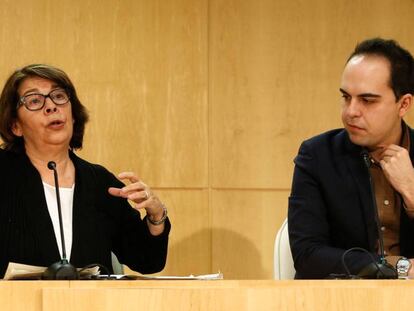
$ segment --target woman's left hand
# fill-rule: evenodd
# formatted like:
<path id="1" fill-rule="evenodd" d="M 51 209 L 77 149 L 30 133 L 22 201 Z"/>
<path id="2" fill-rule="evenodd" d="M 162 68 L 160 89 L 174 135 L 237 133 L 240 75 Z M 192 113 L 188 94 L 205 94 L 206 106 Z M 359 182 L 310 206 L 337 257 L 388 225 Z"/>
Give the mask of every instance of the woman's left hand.
<path id="1" fill-rule="evenodd" d="M 134 208 L 138 210 L 145 209 L 148 217 L 150 217 L 154 221 L 158 221 L 163 217 L 164 213 L 164 208 L 162 203 L 159 199 L 144 182 L 143 182 L 132 172 L 123 172 L 118 175 L 119 180 L 128 179 L 131 183 L 121 188 L 110 187 L 108 191 L 111 195 L 124 198 L 134 202 Z M 163 230 L 163 226 L 158 226 L 162 227 Z"/>

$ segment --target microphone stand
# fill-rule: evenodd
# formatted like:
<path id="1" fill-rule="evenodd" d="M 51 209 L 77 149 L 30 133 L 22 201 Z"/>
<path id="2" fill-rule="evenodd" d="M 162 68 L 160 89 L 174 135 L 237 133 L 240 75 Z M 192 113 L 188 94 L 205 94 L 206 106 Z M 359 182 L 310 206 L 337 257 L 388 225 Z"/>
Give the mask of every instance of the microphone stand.
<path id="1" fill-rule="evenodd" d="M 359 277 L 369 279 L 398 279 L 398 274 L 396 270 L 392 265 L 388 263 L 385 257 L 384 248 L 383 237 L 382 232 L 380 228 L 380 222 L 378 208 L 376 202 L 375 193 L 375 189 L 374 185 L 370 171 L 371 163 L 367 150 L 363 148 L 362 154 L 369 178 L 371 197 L 372 203 L 374 207 L 376 224 L 377 224 L 377 228 L 379 244 L 380 252 L 380 263 L 372 263 L 367 266 L 361 270 L 358 274 Z"/>
<path id="2" fill-rule="evenodd" d="M 49 280 L 74 280 L 79 279 L 79 275 L 77 270 L 74 266 L 70 264 L 66 256 L 66 252 L 64 234 L 62 216 L 60 197 L 58 180 L 58 176 L 56 168 L 56 163 L 51 160 L 48 164 L 48 168 L 54 172 L 54 177 L 56 193 L 58 211 L 60 231 L 61 235 L 62 251 L 62 257 L 60 261 L 54 263 L 47 268 L 42 275 L 42 279 Z"/>

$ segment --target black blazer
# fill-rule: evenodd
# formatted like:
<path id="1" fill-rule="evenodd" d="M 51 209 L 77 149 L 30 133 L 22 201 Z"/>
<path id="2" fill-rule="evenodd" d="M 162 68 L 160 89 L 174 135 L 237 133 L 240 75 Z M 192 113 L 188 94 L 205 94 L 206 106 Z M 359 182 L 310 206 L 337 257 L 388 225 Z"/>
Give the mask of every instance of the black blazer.
<path id="1" fill-rule="evenodd" d="M 155 237 L 150 234 L 145 220 L 141 220 L 139 213 L 130 206 L 125 199 L 117 198 L 108 194 L 107 189 L 111 186 L 119 187 L 124 185 L 103 167 L 86 162 L 70 152 L 70 156 L 75 166 L 75 183 L 73 207 L 73 238 L 71 256 L 71 263 L 77 267 L 82 267 L 88 264 L 97 263 L 105 265 L 112 271 L 111 260 L 111 251 L 117 255 L 120 262 L 141 273 L 152 273 L 160 271 L 165 265 L 170 224 L 167 220 L 164 233 Z M 51 219 L 48 212 L 44 191 L 40 175 L 26 155 L 0 150 L 0 276 L 4 275 L 8 262 L 15 262 L 33 265 L 46 266 L 58 261 L 60 257 Z"/>
<path id="2" fill-rule="evenodd" d="M 375 220 L 375 212 L 370 193 L 369 175 L 361 154 L 362 148 L 352 143 L 345 129 L 337 129 L 325 133 L 303 142 L 296 158 L 291 195 L 289 199 L 288 219 L 290 243 L 296 271 L 296 278 L 325 278 L 331 273 L 345 273 L 341 262 L 341 258 L 344 251 L 353 247 L 361 247 L 374 253 L 378 235 Z M 408 218 L 402 207 L 400 219 L 400 254 L 409 257 L 414 257 L 414 221 Z M 367 254 L 356 252 L 351 252 L 346 256 L 345 260 L 352 273 L 356 274 L 371 261 Z M 410 156 L 414 164 L 413 143 L 411 143 Z M 411 142 L 414 142 L 414 131 L 409 129 Z"/>

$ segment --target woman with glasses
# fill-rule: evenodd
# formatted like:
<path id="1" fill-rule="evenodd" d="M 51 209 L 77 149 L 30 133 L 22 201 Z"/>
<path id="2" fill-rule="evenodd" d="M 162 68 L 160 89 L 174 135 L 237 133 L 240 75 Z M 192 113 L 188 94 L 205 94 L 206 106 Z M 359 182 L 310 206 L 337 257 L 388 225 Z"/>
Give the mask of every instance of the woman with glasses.
<path id="1" fill-rule="evenodd" d="M 65 257 L 77 268 L 96 263 L 111 269 L 111 252 L 115 253 L 120 262 L 141 273 L 153 273 L 162 270 L 165 264 L 170 226 L 166 208 L 148 186 L 131 172 L 124 172 L 118 175 L 119 179 L 129 180 L 129 185 L 125 185 L 103 167 L 81 159 L 73 152 L 82 147 L 85 125 L 88 120 L 88 113 L 78 98 L 72 82 L 62 70 L 48 65 L 34 64 L 17 70 L 8 78 L 0 97 L 0 133 L 3 143 L 0 153 L 0 277 L 4 275 L 9 262 L 13 262 L 39 266 L 48 266 Z M 47 164 L 54 161 L 59 178 L 58 187 L 62 211 L 59 215 L 54 173 Z M 59 216 L 63 223 L 63 243 L 67 253 L 62 253 L 61 230 L 59 226 Z M 146 216 L 142 220 L 138 210 L 146 210 Z M 133 208 L 127 200 L 135 202 Z"/>

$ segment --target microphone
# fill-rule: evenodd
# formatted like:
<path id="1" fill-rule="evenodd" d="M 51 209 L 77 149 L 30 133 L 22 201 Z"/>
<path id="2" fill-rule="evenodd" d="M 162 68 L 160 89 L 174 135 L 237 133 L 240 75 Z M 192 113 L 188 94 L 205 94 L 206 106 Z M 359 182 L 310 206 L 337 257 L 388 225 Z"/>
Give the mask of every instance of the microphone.
<path id="1" fill-rule="evenodd" d="M 59 224 L 61 236 L 62 250 L 62 257 L 60 261 L 54 263 L 47 268 L 42 275 L 42 279 L 49 280 L 74 280 L 79 279 L 79 275 L 77 269 L 72 265 L 71 265 L 66 257 L 66 252 L 64 235 L 61 206 L 59 189 L 58 176 L 56 167 L 56 163 L 54 161 L 50 161 L 47 165 L 50 170 L 53 170 L 54 174 L 55 187 L 56 191 L 56 195 L 58 211 Z"/>
<path id="2" fill-rule="evenodd" d="M 359 277 L 369 279 L 398 279 L 398 274 L 396 270 L 392 265 L 388 263 L 385 257 L 383 237 L 382 232 L 380 228 L 380 222 L 378 209 L 375 196 L 375 189 L 370 170 L 371 164 L 372 164 L 367 150 L 364 148 L 361 153 L 368 173 L 370 186 L 371 198 L 372 203 L 374 207 L 375 215 L 375 219 L 377 227 L 378 236 L 380 252 L 380 258 L 379 263 L 373 262 L 361 270 L 358 274 Z"/>

